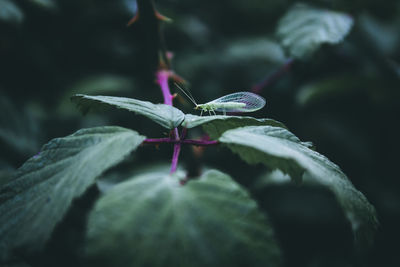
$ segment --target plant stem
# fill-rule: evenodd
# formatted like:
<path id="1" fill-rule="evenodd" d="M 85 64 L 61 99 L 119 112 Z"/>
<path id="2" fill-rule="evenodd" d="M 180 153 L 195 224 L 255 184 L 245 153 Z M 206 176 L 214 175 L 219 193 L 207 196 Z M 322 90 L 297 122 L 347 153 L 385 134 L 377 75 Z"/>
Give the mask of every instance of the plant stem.
<path id="1" fill-rule="evenodd" d="M 172 72 L 169 70 L 163 69 L 159 69 L 156 74 L 157 79 L 157 83 L 158 83 L 161 89 L 164 99 L 164 104 L 173 106 L 172 105 L 172 103 L 173 97 L 170 91 L 168 80 Z M 173 133 L 173 137 L 174 145 L 174 149 L 172 159 L 171 168 L 170 172 L 172 173 L 176 171 L 180 152 L 181 150 L 181 144 L 179 136 L 178 128 L 174 128 Z"/>
<path id="2" fill-rule="evenodd" d="M 163 32 L 160 26 L 160 21 L 168 21 L 168 18 L 160 14 L 156 9 L 153 0 L 137 0 L 138 8 L 138 13 L 136 15 L 128 24 L 129 25 L 139 20 L 140 16 L 149 18 L 148 20 L 144 20 L 146 24 L 150 24 L 150 21 L 156 22 L 158 36 L 157 43 L 158 41 L 159 64 L 158 69 L 156 73 L 156 78 L 157 82 L 161 89 L 163 96 L 164 100 L 164 104 L 172 106 L 173 104 L 173 96 L 171 93 L 168 82 L 170 78 L 180 80 L 181 78 L 173 73 L 171 69 L 170 60 L 167 54 Z M 173 131 L 173 135 L 170 140 L 174 142 L 174 149 L 171 168 L 171 173 L 175 172 L 177 168 L 178 160 L 181 149 L 181 144 L 180 139 L 184 139 L 186 134 L 186 129 L 182 133 L 182 137 L 180 138 L 178 129 L 176 127 Z M 141 16 L 139 12 L 141 10 L 142 11 Z"/>
<path id="3" fill-rule="evenodd" d="M 156 72 L 157 82 L 161 88 L 164 99 L 164 104 L 173 106 L 172 105 L 173 96 L 171 94 L 168 83 L 168 80 L 171 74 L 171 71 L 162 69 L 161 69 Z"/>
<path id="4" fill-rule="evenodd" d="M 176 128 L 174 129 L 175 141 L 178 142 L 174 144 L 174 148 L 170 173 L 174 173 L 176 171 L 178 162 L 179 156 L 181 150 L 181 146 L 178 129 Z"/>
<path id="5" fill-rule="evenodd" d="M 278 69 L 273 72 L 267 76 L 264 80 L 253 86 L 251 91 L 255 93 L 259 94 L 263 89 L 264 88 L 273 84 L 277 81 L 285 74 L 290 70 L 292 65 L 293 65 L 294 60 L 290 58 Z"/>
<path id="6" fill-rule="evenodd" d="M 155 139 L 145 139 L 143 142 L 143 144 L 152 144 L 156 145 L 161 144 L 183 144 L 199 146 L 209 146 L 218 145 L 219 143 L 218 141 L 198 140 L 189 139 L 179 140 L 174 139 L 170 138 L 159 138 Z"/>

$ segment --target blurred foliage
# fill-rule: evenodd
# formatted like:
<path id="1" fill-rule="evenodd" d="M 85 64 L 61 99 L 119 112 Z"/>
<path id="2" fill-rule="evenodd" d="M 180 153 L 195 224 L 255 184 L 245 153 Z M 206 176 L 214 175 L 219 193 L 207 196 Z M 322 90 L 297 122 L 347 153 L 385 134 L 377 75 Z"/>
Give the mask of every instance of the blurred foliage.
<path id="1" fill-rule="evenodd" d="M 279 22 L 277 30 L 277 35 L 280 36 L 281 42 L 283 46 L 288 48 L 289 53 L 292 57 L 299 58 L 310 57 L 323 43 L 336 44 L 342 42 L 344 38 L 349 32 L 353 25 L 353 20 L 351 16 L 343 13 L 335 12 L 324 9 L 318 9 L 302 4 L 298 4 L 288 11 L 288 12 Z"/>
<path id="2" fill-rule="evenodd" d="M 280 266 L 280 252 L 267 219 L 247 192 L 227 175 L 215 170 L 209 170 L 197 179 L 189 181 L 184 187 L 180 186 L 180 180 L 185 178 L 185 172 L 179 171 L 172 176 L 168 175 L 169 165 L 161 171 L 153 171 L 130 177 L 126 181 L 109 188 L 96 204 L 89 216 L 88 227 L 88 239 L 86 252 L 89 256 L 89 266 L 116 266 L 226 266 L 243 266 L 249 264 L 253 266 Z M 121 242 L 110 242 L 110 240 L 118 240 Z M 234 248 L 237 253 L 231 253 Z M 126 236 L 122 240 L 119 236 Z"/>
<path id="3" fill-rule="evenodd" d="M 10 23 L 18 24 L 23 22 L 24 17 L 23 13 L 20 9 L 13 1 L 7 0 L 1 0 L 0 3 L 0 20 Z"/>
<path id="4" fill-rule="evenodd" d="M 357 188 L 362 191 L 375 206 L 382 226 L 372 250 L 365 257 L 354 259 L 344 249 L 334 256 L 329 251 L 347 247 L 352 238 L 351 234 L 329 190 L 312 189 L 303 192 L 293 185 L 282 188 L 274 187 L 257 197 L 259 201 L 268 198 L 266 209 L 271 215 L 271 221 L 278 230 L 278 238 L 289 266 L 342 266 L 351 262 L 367 266 L 400 266 L 396 243 L 400 234 L 400 183 L 398 179 L 398 153 L 400 145 L 396 128 L 400 111 L 400 4 L 398 0 L 377 1 L 373 0 L 310 0 L 301 2 L 319 8 L 352 15 L 354 26 L 341 45 L 323 45 L 310 57 L 296 62 L 274 82 L 267 85 L 260 94 L 267 98 L 267 107 L 255 115 L 280 120 L 302 140 L 312 140 L 318 151 L 340 166 Z M 25 160 L 38 153 L 40 145 L 55 137 L 67 135 L 82 127 L 102 125 L 119 125 L 141 130 L 149 136 L 160 136 L 160 130 L 152 123 L 122 112 L 80 116 L 69 99 L 75 93 L 132 97 L 157 103 L 163 102 L 161 92 L 154 82 L 158 56 L 152 31 L 141 23 L 125 27 L 137 8 L 134 0 L 95 1 L 47 0 L 0 0 L 0 184 L 4 183 Z M 271 1 L 249 0 L 194 1 L 156 0 L 159 12 L 173 19 L 173 23 L 163 25 L 167 46 L 174 54 L 173 69 L 189 82 L 193 94 L 198 102 L 205 102 L 228 93 L 248 89 L 262 81 L 285 63 L 288 57 L 275 34 L 279 21 L 298 2 L 275 0 Z M 188 167 L 193 168 L 193 162 L 219 166 L 245 186 L 252 184 L 255 177 L 265 170 L 259 166 L 248 168 L 234 156 L 227 153 L 221 158 L 216 151 L 228 151 L 213 147 L 201 153 L 201 160 L 190 158 L 191 150 L 184 151 Z M 145 148 L 136 159 L 139 164 L 170 159 L 171 150 L 162 146 L 159 150 Z M 65 229 L 73 227 L 66 223 L 59 227 L 57 238 L 68 240 Z M 188 111 L 193 107 L 178 97 L 175 103 Z M 64 248 L 54 247 L 47 252 L 55 258 Z M 38 266 L 54 266 L 54 262 L 44 263 L 34 259 Z M 310 215 L 315 211 L 321 217 L 320 222 Z M 68 218 L 80 217 L 80 213 L 70 213 Z M 200 131 L 193 130 L 189 133 L 194 136 L 200 135 Z M 284 212 L 279 212 L 279 207 L 285 207 Z M 320 202 L 332 204 L 320 206 Z M 85 206 L 80 201 L 76 206 Z"/>
<path id="5" fill-rule="evenodd" d="M 15 174 L 12 180 L 0 189 L 0 219 L 2 223 L 0 227 L 0 262 L 7 260 L 13 249 L 22 247 L 29 251 L 42 249 L 50 237 L 56 224 L 63 218 L 73 200 L 81 195 L 94 183 L 96 178 L 106 170 L 120 162 L 141 144 L 144 138 L 134 131 L 118 127 L 109 126 L 81 130 L 67 137 L 54 139 L 44 146 L 40 153 L 28 160 Z M 82 170 L 81 166 L 86 166 Z"/>

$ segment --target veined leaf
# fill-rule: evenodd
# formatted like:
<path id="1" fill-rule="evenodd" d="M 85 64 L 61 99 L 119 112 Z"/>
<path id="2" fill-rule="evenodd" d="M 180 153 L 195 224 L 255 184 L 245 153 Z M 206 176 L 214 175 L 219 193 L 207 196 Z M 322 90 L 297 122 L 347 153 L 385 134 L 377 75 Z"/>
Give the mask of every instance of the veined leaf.
<path id="1" fill-rule="evenodd" d="M 178 181 L 185 177 L 181 171 L 173 175 L 163 174 L 159 172 L 144 174 L 114 186 L 99 199 L 88 219 L 87 254 L 92 265 L 113 266 L 192 266 L 280 266 L 280 252 L 272 234 L 271 226 L 245 190 L 228 176 L 218 171 L 210 170 L 195 180 L 191 180 L 183 186 Z"/>
<path id="2" fill-rule="evenodd" d="M 323 43 L 336 44 L 342 41 L 344 38 L 350 31 L 353 25 L 353 20 L 351 16 L 343 13 L 322 9 L 316 8 L 303 4 L 297 4 L 288 11 L 288 12 L 279 22 L 277 30 L 277 34 L 281 40 L 282 45 L 289 49 L 291 56 L 297 58 L 301 58 L 309 56 L 320 47 Z"/>
<path id="3" fill-rule="evenodd" d="M 302 149 L 307 147 L 294 135 L 286 129 L 280 127 L 266 126 L 248 126 L 230 130 L 223 133 L 219 140 L 222 143 L 226 144 L 230 149 L 238 154 L 243 159 L 249 163 L 253 164 L 258 163 L 262 163 L 273 169 L 280 169 L 285 173 L 290 174 L 296 181 L 300 181 L 303 174 L 306 169 L 299 161 L 303 156 L 301 148 Z"/>
<path id="4" fill-rule="evenodd" d="M 72 97 L 72 101 L 76 103 L 81 109 L 85 113 L 94 107 L 99 106 L 105 105 L 114 106 L 114 107 L 128 110 L 140 115 L 142 115 L 152 120 L 167 129 L 172 129 L 180 125 L 184 119 L 184 113 L 178 109 L 168 105 L 162 104 L 154 104 L 150 102 L 146 101 L 142 101 L 135 99 L 121 97 L 101 96 L 91 96 L 78 94 Z"/>
<path id="5" fill-rule="evenodd" d="M 372 237 L 378 224 L 374 208 L 368 201 L 362 193 L 355 189 L 350 181 L 340 168 L 324 156 L 310 149 L 306 146 L 295 136 L 286 129 L 268 126 L 251 126 L 230 130 L 224 133 L 219 139 L 220 143 L 225 143 L 231 150 L 238 154 L 241 158 L 250 163 L 262 163 L 273 169 L 279 169 L 288 174 L 295 180 L 300 180 L 302 172 L 305 172 L 304 178 L 308 180 L 324 185 L 333 191 L 351 223 L 355 236 L 356 243 L 360 244 Z"/>
<path id="6" fill-rule="evenodd" d="M 206 133 L 213 139 L 219 138 L 224 132 L 230 129 L 247 126 L 258 126 L 267 125 L 286 128 L 285 125 L 279 122 L 272 119 L 257 119 L 252 117 L 232 116 L 214 115 L 216 116 L 198 116 L 190 114 L 186 114 L 184 122 L 182 124 L 183 127 L 189 128 L 193 128 L 201 125 Z"/>
<path id="7" fill-rule="evenodd" d="M 0 259 L 7 258 L 10 251 L 17 247 L 26 246 L 30 249 L 34 248 L 39 249 L 48 239 L 55 226 L 62 218 L 74 198 L 78 197 L 91 185 L 95 182 L 95 178 L 109 168 L 121 161 L 140 144 L 145 139 L 134 131 L 118 127 L 96 127 L 98 128 L 83 129 L 67 137 L 53 139 L 43 147 L 41 152 L 27 161 L 17 172 L 11 181 L 0 188 Z"/>
<path id="8" fill-rule="evenodd" d="M 104 193 L 110 190 L 111 188 L 120 183 L 128 180 L 132 178 L 132 177 L 141 176 L 142 174 L 146 174 L 150 173 L 154 175 L 164 176 L 165 174 L 170 172 L 171 165 L 165 162 L 155 162 L 151 161 L 148 165 L 143 165 L 137 168 L 136 167 L 132 170 L 128 171 L 123 171 L 119 170 L 108 172 L 104 175 L 100 176 L 96 181 L 98 192 Z M 182 170 L 179 168 L 178 166 L 178 170 Z"/>

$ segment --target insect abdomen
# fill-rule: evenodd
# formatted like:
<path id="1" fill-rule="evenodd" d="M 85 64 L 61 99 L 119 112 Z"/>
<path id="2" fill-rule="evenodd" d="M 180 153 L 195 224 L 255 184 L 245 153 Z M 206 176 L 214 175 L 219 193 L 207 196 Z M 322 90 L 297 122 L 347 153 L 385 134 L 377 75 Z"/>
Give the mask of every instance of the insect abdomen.
<path id="1" fill-rule="evenodd" d="M 207 105 L 211 108 L 209 109 L 218 110 L 226 110 L 237 109 L 245 107 L 246 105 L 245 103 L 231 102 L 228 102 L 224 103 L 207 103 Z"/>

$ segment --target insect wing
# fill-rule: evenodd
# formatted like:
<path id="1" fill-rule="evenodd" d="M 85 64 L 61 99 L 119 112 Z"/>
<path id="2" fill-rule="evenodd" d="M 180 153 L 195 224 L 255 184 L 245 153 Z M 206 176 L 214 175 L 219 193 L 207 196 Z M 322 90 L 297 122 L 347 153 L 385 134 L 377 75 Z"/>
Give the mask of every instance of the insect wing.
<path id="1" fill-rule="evenodd" d="M 221 112 L 252 112 L 260 109 L 265 106 L 266 102 L 264 98 L 256 94 L 249 92 L 236 92 L 238 93 L 233 93 L 219 98 L 210 102 L 211 103 L 216 104 L 217 108 L 214 110 Z M 218 108 L 218 103 L 242 103 L 246 106 L 238 107 L 228 107 L 230 106 Z"/>

